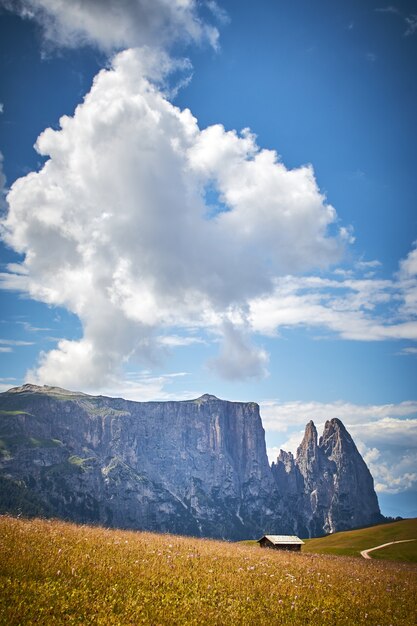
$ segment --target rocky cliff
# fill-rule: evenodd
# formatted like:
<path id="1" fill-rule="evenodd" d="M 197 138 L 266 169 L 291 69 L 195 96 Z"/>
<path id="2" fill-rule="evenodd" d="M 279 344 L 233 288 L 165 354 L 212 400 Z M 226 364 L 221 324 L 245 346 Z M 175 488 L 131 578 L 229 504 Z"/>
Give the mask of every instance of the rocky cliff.
<path id="1" fill-rule="evenodd" d="M 25 385 L 0 394 L 0 511 L 21 512 L 27 515 L 52 515 L 80 522 L 92 522 L 123 528 L 135 528 L 232 539 L 255 537 L 265 532 L 299 533 L 306 536 L 377 521 L 380 516 L 371 476 L 346 430 L 339 421 L 328 422 L 319 444 L 313 423 L 308 426 L 295 460 L 290 453 L 282 453 L 270 469 L 258 404 L 223 401 L 207 394 L 195 400 L 178 402 L 132 402 L 121 399 L 87 395 L 54 388 Z"/>
<path id="2" fill-rule="evenodd" d="M 345 427 L 339 419 L 326 420 L 323 434 L 319 441 L 316 429 L 312 421 L 307 424 L 302 442 L 298 448 L 296 457 L 281 451 L 276 463 L 272 463 L 272 472 L 279 490 L 293 508 L 295 515 L 295 521 L 300 534 L 304 536 L 315 536 L 374 523 L 382 520 L 371 474 Z"/>

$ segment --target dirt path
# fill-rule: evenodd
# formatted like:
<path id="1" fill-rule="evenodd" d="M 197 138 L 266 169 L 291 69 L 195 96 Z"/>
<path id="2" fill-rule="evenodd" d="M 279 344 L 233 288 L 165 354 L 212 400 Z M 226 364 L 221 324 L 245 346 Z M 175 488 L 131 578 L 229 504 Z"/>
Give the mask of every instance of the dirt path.
<path id="1" fill-rule="evenodd" d="M 366 559 L 371 559 L 371 556 L 369 556 L 369 553 L 375 550 L 381 549 L 388 546 L 399 543 L 414 541 L 416 541 L 416 539 L 410 539 L 406 540 L 400 540 L 387 543 L 368 549 L 360 552 L 361 556 Z"/>

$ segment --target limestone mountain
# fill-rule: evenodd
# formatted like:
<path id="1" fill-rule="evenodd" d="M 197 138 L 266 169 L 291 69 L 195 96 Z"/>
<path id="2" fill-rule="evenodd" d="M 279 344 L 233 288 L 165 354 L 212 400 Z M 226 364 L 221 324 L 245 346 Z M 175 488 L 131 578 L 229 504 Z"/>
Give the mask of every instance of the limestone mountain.
<path id="1" fill-rule="evenodd" d="M 305 536 L 318 536 L 324 532 L 328 533 L 368 524 L 381 518 L 377 497 L 374 488 L 373 479 L 353 440 L 340 420 L 333 419 L 326 421 L 323 434 L 318 442 L 317 431 L 312 421 L 307 424 L 302 442 L 297 450 L 297 455 L 288 459 L 288 454 L 281 451 L 276 463 L 272 463 L 272 471 L 279 489 L 284 498 L 291 499 L 288 505 L 303 513 L 297 517 L 299 532 Z"/>
<path id="2" fill-rule="evenodd" d="M 257 404 L 224 401 L 208 394 L 191 401 L 137 402 L 67 391 L 58 388 L 25 385 L 0 394 L 0 512 L 21 512 L 26 515 L 46 515 L 122 528 L 143 529 L 231 539 L 257 537 L 265 532 L 296 533 L 306 537 L 382 520 L 373 486 L 372 477 L 348 433 L 337 419 L 328 422 L 318 445 L 316 429 L 311 422 L 295 459 L 290 453 L 281 452 L 276 464 L 269 466 L 266 451 L 265 436 Z"/>

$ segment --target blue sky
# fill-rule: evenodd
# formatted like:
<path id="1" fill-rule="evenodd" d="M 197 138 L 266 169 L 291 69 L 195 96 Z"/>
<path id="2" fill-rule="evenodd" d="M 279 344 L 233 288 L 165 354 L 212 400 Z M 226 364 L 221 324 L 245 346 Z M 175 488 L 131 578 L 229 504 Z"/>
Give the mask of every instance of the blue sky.
<path id="1" fill-rule="evenodd" d="M 373 473 L 383 513 L 417 516 L 417 342 L 417 224 L 416 199 L 417 8 L 414 2 L 257 2 L 153 3 L 151 8 L 142 0 L 61 3 L 57 0 L 0 1 L 0 88 L 0 148 L 5 178 L 2 212 L 0 373 L 2 390 L 29 381 L 142 400 L 195 397 L 207 391 L 225 399 L 260 402 L 271 460 L 281 444 L 295 451 L 306 422 L 313 418 L 320 429 L 327 418 L 340 417 L 350 430 Z"/>

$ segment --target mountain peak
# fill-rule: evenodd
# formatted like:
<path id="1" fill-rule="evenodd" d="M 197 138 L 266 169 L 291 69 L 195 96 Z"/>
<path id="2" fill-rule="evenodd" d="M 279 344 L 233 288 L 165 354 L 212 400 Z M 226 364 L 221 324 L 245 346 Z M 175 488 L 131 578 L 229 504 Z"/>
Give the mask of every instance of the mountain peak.
<path id="1" fill-rule="evenodd" d="M 279 452 L 277 459 L 277 463 L 280 462 L 287 463 L 291 463 L 294 461 L 294 457 L 292 453 L 293 452 L 282 450 L 284 449 L 280 449 Z"/>
<path id="2" fill-rule="evenodd" d="M 334 418 L 325 423 L 323 434 L 320 438 L 319 443 L 319 447 L 323 449 L 324 452 L 328 457 L 335 453 L 336 450 L 350 450 L 353 452 L 358 452 L 351 436 L 340 419 Z"/>
<path id="3" fill-rule="evenodd" d="M 201 397 L 197 398 L 197 401 L 202 402 L 215 401 L 219 401 L 219 398 L 218 398 L 214 395 L 206 393 L 207 394 L 203 394 Z"/>
<path id="4" fill-rule="evenodd" d="M 318 440 L 317 430 L 313 421 L 311 419 L 305 427 L 305 431 L 303 439 L 301 443 L 300 448 L 315 448 L 317 445 L 317 438 Z"/>
<path id="5" fill-rule="evenodd" d="M 58 387 L 46 385 L 42 386 L 30 383 L 24 383 L 26 384 L 9 389 L 6 393 L 16 394 L 25 393 L 37 393 L 57 395 L 69 395 L 73 396 L 86 395 L 81 392 L 75 392 L 71 391 Z"/>
<path id="6" fill-rule="evenodd" d="M 306 425 L 305 431 L 306 435 L 307 433 L 312 434 L 317 433 L 317 430 L 313 421 L 314 420 L 310 420 Z"/>
<path id="7" fill-rule="evenodd" d="M 335 430 L 340 430 L 344 432 L 347 432 L 345 427 L 343 423 L 340 419 L 336 418 L 331 418 L 333 419 L 325 421 L 325 426 L 324 431 L 332 429 Z"/>
<path id="8" fill-rule="evenodd" d="M 320 459 L 321 451 L 318 446 L 318 437 L 316 428 L 312 420 L 306 426 L 303 439 L 297 450 L 296 457 L 296 463 L 307 484 L 310 485 L 312 478 L 320 472 Z"/>

